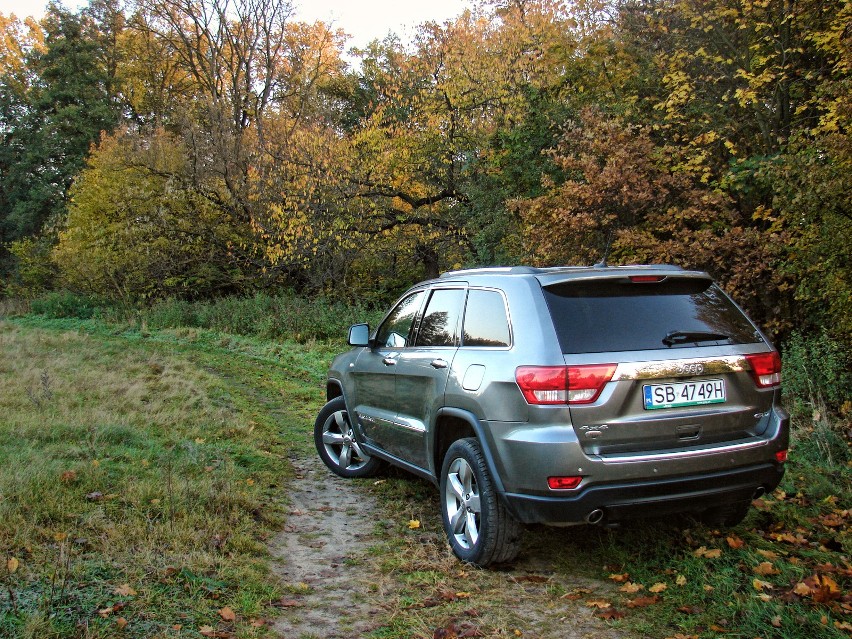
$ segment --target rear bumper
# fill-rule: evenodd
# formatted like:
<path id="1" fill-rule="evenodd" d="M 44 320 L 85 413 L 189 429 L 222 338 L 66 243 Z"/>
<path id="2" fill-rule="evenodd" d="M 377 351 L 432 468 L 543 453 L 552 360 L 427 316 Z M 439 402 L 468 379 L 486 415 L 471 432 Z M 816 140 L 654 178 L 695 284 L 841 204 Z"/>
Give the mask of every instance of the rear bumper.
<path id="1" fill-rule="evenodd" d="M 503 495 L 506 505 L 514 517 L 523 523 L 568 524 L 582 523 L 591 512 L 601 509 L 604 517 L 597 523 L 614 523 L 624 520 L 686 512 L 698 512 L 714 506 L 750 501 L 759 489 L 771 491 L 779 484 L 784 472 L 784 464 L 764 463 L 719 472 L 696 474 L 642 481 L 592 485 L 573 494 L 561 496 L 539 496 L 509 493 Z"/>

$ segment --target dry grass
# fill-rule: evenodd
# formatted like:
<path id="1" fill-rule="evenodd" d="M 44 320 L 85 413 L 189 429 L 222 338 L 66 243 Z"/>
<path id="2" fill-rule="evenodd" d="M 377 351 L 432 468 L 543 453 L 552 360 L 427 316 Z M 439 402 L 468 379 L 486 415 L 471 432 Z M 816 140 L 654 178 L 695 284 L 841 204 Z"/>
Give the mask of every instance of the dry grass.
<path id="1" fill-rule="evenodd" d="M 279 486 L 284 465 L 280 453 L 270 451 L 275 430 L 238 408 L 238 399 L 220 376 L 178 354 L 120 340 L 105 340 L 77 332 L 38 331 L 0 322 L 0 488 L 0 573 L 4 592 L 0 597 L 0 636 L 112 636 L 119 616 L 129 622 L 123 632 L 129 636 L 178 635 L 175 626 L 195 627 L 215 620 L 215 610 L 228 603 L 244 618 L 260 614 L 275 590 L 266 577 L 265 533 L 281 516 L 269 498 L 271 486 Z M 118 589 L 127 583 L 136 594 L 123 596 Z"/>

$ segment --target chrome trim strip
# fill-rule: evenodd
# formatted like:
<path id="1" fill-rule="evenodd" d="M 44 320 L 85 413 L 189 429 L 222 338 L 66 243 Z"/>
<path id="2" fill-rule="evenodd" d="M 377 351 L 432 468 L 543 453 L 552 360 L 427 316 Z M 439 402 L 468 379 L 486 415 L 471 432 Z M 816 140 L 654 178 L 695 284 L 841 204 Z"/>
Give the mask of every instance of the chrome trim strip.
<path id="1" fill-rule="evenodd" d="M 709 448 L 686 450 L 655 454 L 644 454 L 640 453 L 629 455 L 608 456 L 600 455 L 596 457 L 605 464 L 628 463 L 655 462 L 725 454 L 749 450 L 767 446 L 769 442 L 765 440 L 758 440 L 745 443 Z"/>
<path id="2" fill-rule="evenodd" d="M 425 425 L 418 421 L 414 420 L 406 420 L 402 421 L 375 416 L 356 411 L 356 414 L 360 421 L 376 425 L 383 425 L 395 427 L 422 433 L 426 430 Z"/>
<path id="3" fill-rule="evenodd" d="M 619 363 L 611 381 L 656 379 L 665 378 L 691 377 L 749 371 L 750 367 L 746 358 L 742 355 L 701 358 L 691 358 L 637 362 Z"/>

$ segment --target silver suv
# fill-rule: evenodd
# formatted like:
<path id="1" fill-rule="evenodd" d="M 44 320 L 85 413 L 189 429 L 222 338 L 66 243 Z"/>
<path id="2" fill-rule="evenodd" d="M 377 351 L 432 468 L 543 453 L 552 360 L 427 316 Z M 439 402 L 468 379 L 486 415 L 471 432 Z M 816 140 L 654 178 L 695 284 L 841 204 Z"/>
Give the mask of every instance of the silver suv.
<path id="1" fill-rule="evenodd" d="M 518 554 L 521 523 L 612 525 L 626 519 L 686 512 L 715 525 L 735 525 L 743 519 L 754 497 L 777 486 L 783 474 L 789 439 L 789 416 L 779 405 L 781 358 L 762 333 L 706 273 L 665 266 L 594 267 L 486 268 L 451 272 L 413 287 L 399 299 L 372 334 L 365 323 L 350 327 L 350 350 L 334 359 L 327 379 L 327 403 L 316 419 L 314 437 L 319 456 L 335 474 L 345 477 L 369 477 L 387 461 L 439 485 L 443 524 L 455 555 L 480 566 L 512 560 Z"/>

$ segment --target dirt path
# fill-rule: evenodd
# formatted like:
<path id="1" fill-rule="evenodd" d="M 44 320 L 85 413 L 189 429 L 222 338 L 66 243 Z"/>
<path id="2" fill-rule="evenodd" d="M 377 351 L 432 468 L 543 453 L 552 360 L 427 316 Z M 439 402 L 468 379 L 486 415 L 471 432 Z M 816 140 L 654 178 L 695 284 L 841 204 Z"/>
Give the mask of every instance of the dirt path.
<path id="1" fill-rule="evenodd" d="M 387 624 L 394 611 L 392 607 L 397 587 L 392 578 L 377 575 L 376 558 L 367 554 L 376 541 L 373 526 L 378 508 L 372 495 L 356 483 L 333 476 L 316 457 L 293 459 L 296 476 L 293 481 L 286 529 L 274 540 L 275 571 L 289 592 L 281 601 L 281 615 L 274 623 L 275 631 L 284 639 L 354 639 L 367 636 L 373 630 Z M 528 548 L 511 568 L 485 573 L 484 579 L 497 583 L 500 596 L 512 608 L 523 630 L 522 636 L 543 639 L 626 639 L 630 635 L 607 626 L 584 601 L 593 595 L 554 598 L 552 593 L 555 586 L 567 592 L 593 593 L 612 588 L 610 584 L 585 581 L 560 583 L 554 575 L 552 553 L 545 548 Z M 449 625 L 450 633 L 436 627 L 434 636 L 519 636 L 511 628 L 479 634 L 461 634 L 478 626 L 494 626 L 484 617 L 465 619 L 456 627 Z M 454 570 L 465 568 L 454 562 Z"/>
<path id="2" fill-rule="evenodd" d="M 275 571 L 292 594 L 282 600 L 282 615 L 273 625 L 279 635 L 288 639 L 317 638 L 343 639 L 363 636 L 376 625 L 375 617 L 379 611 L 371 607 L 367 589 L 373 570 L 363 559 L 367 548 L 372 526 L 372 518 L 363 515 L 372 511 L 365 503 L 369 496 L 362 494 L 354 483 L 333 476 L 317 458 L 294 460 L 295 477 L 290 494 L 290 507 L 286 527 L 273 543 L 273 553 L 276 559 Z"/>

